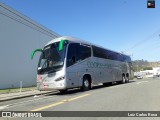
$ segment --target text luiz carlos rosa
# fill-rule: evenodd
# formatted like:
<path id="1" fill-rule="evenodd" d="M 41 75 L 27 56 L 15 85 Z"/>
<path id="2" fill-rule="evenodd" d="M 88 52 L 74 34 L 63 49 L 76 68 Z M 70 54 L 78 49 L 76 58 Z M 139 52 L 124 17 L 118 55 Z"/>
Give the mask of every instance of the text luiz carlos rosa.
<path id="1" fill-rule="evenodd" d="M 155 113 L 148 113 L 150 112 L 146 113 L 140 112 L 142 113 L 138 112 L 140 113 L 136 112 L 135 113 L 131 112 L 133 113 L 128 113 L 128 116 L 131 117 L 155 117 L 159 116 Z"/>

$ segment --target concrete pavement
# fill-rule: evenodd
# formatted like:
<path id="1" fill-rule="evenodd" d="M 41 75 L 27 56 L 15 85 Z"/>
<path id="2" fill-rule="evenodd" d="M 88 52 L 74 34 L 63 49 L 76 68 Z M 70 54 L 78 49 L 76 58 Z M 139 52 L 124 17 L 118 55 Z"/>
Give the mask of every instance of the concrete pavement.
<path id="1" fill-rule="evenodd" d="M 31 90 L 29 91 L 16 92 L 10 93 L 1 93 L 0 96 L 0 102 L 5 101 L 16 99 L 18 99 L 32 96 L 44 94 L 51 93 L 54 91 L 41 91 L 35 90 Z"/>
<path id="2" fill-rule="evenodd" d="M 28 97 L 23 99 L 19 99 L 3 102 L 2 101 L 0 106 L 2 111 L 17 111 L 17 110 L 30 112 L 35 111 L 37 112 L 46 111 L 46 116 L 48 115 L 47 111 L 53 112 L 54 114 L 54 111 L 141 111 L 159 111 L 160 109 L 159 107 L 160 105 L 159 101 L 160 97 L 160 93 L 157 91 L 160 91 L 160 79 L 158 78 L 151 78 L 149 79 L 143 79 L 130 81 L 130 83 L 126 84 L 117 84 L 109 86 L 106 87 L 101 85 L 97 86 L 95 86 L 92 90 L 84 92 L 82 92 L 79 90 L 72 90 L 63 95 L 59 94 L 49 94 L 40 96 L 36 98 L 32 97 Z M 85 120 L 97 120 L 108 119 L 112 120 L 127 119 L 125 120 L 131 119 L 135 120 L 139 119 L 139 120 L 143 119 L 148 120 L 153 119 L 157 120 L 160 118 L 151 117 L 153 118 L 142 117 L 144 118 L 132 117 L 123 118 L 117 117 L 106 117 L 108 118 L 102 117 L 98 117 L 92 118 L 94 117 L 90 117 Z M 62 115 L 59 117 L 53 117 L 49 118 L 49 115 L 47 118 L 48 119 L 53 120 L 53 119 L 60 120 L 66 119 L 67 120 L 72 120 L 72 117 L 65 117 Z M 78 117 L 73 117 L 73 118 L 78 120 L 82 120 L 82 117 L 76 118 Z M 41 115 L 45 118 L 41 118 L 42 120 L 46 119 L 43 115 Z M 12 118 L 13 120 L 17 120 L 17 118 Z M 28 119 L 26 118 L 22 118 L 26 120 Z M 35 118 L 30 118 L 31 120 Z"/>

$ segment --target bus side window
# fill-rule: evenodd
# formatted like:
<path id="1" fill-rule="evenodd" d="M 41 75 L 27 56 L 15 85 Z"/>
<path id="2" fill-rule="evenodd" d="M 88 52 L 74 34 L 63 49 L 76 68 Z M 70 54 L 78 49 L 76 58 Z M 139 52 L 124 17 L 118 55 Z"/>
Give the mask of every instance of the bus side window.
<path id="1" fill-rule="evenodd" d="M 68 48 L 67 61 L 67 67 L 68 67 L 76 63 L 79 59 L 77 52 L 78 50 L 79 52 L 79 43 L 70 43 Z"/>
<path id="2" fill-rule="evenodd" d="M 75 56 L 72 56 L 72 62 L 73 64 L 77 61 L 76 60 Z"/>
<path id="3" fill-rule="evenodd" d="M 85 58 L 91 57 L 91 47 L 87 46 L 85 46 L 81 45 L 80 49 L 81 47 L 80 52 L 81 56 L 80 54 L 81 60 L 87 59 Z"/>

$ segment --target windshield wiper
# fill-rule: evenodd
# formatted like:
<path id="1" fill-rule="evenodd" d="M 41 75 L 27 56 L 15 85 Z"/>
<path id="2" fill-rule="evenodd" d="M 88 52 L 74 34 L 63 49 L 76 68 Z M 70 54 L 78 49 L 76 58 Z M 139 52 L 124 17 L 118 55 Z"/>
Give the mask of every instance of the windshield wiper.
<path id="1" fill-rule="evenodd" d="M 41 72 L 43 70 L 44 66 L 48 60 L 47 58 L 46 60 L 43 64 L 40 70 Z M 55 69 L 51 68 L 51 70 L 47 72 L 49 74 L 55 72 Z"/>
<path id="2" fill-rule="evenodd" d="M 55 69 L 52 68 L 51 70 L 47 72 L 48 74 L 56 72 Z"/>

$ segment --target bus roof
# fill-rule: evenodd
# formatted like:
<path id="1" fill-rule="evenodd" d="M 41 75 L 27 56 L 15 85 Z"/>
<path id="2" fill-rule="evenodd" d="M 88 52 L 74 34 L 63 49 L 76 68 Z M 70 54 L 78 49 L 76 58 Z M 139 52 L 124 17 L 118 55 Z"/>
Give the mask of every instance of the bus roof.
<path id="1" fill-rule="evenodd" d="M 62 40 L 68 40 L 71 44 L 72 42 L 75 43 L 80 43 L 84 44 L 91 45 L 102 48 L 108 50 L 118 53 L 123 55 L 130 56 L 123 53 L 118 52 L 113 50 L 108 49 L 98 45 L 85 41 L 75 37 L 65 36 L 61 36 L 63 37 L 59 37 L 52 40 L 45 45 L 46 46 L 53 43 L 58 42 Z"/>
<path id="2" fill-rule="evenodd" d="M 90 45 L 92 44 L 88 42 L 75 37 L 65 36 L 61 36 L 63 37 L 59 37 L 52 40 L 45 45 L 47 45 L 51 44 L 55 42 L 57 42 L 63 40 L 69 40 L 69 42 L 74 42 L 86 44 Z"/>

